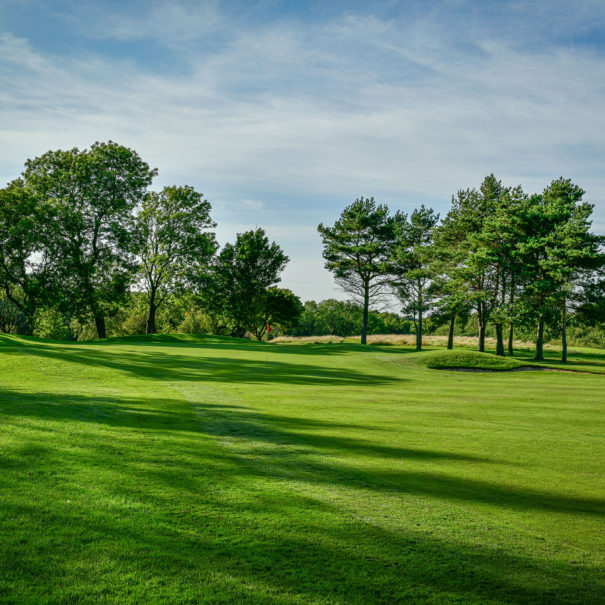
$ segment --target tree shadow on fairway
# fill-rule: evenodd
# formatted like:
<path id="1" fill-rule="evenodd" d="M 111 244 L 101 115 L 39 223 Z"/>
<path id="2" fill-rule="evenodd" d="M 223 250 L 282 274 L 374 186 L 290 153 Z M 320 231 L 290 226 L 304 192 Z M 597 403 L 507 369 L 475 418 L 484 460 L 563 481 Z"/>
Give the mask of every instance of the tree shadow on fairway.
<path id="1" fill-rule="evenodd" d="M 384 500 L 418 495 L 443 501 L 582 515 L 602 515 L 605 503 L 593 499 L 573 498 L 466 479 L 455 474 L 470 464 L 499 465 L 503 462 L 451 452 L 382 445 L 380 441 L 353 437 L 355 425 L 261 413 L 238 405 L 159 398 L 141 401 L 126 397 L 93 397 L 0 390 L 0 411 L 4 430 L 13 431 L 24 417 L 27 437 L 3 447 L 1 458 L 0 523 L 2 530 L 0 601 L 199 602 L 235 603 L 338 602 L 359 604 L 412 602 L 467 603 L 601 603 L 605 597 L 603 569 L 566 560 L 524 555 L 518 544 L 508 542 L 499 527 L 488 533 L 481 527 L 466 533 L 450 528 L 446 538 L 437 528 L 385 523 L 382 512 L 398 516 L 398 508 L 360 509 L 354 502 L 369 499 L 379 506 Z M 421 472 L 412 465 L 434 461 L 444 466 L 443 474 Z M 366 460 L 389 463 L 368 471 L 362 464 Z M 350 429 L 347 436 L 323 434 L 338 428 Z M 411 467 L 392 468 L 401 459 L 409 461 Z M 334 501 L 320 494 L 337 495 Z"/>
<path id="2" fill-rule="evenodd" d="M 233 500 L 199 486 L 197 497 L 182 503 L 183 511 L 175 511 L 167 499 L 157 498 L 153 508 L 130 506 L 136 500 L 125 494 L 122 506 L 109 508 L 99 501 L 91 509 L 76 502 L 53 507 L 47 501 L 8 502 L 4 511 L 9 521 L 0 561 L 4 571 L 4 590 L 24 584 L 22 596 L 47 596 L 59 586 L 71 586 L 72 600 L 99 598 L 114 601 L 181 601 L 185 595 L 189 602 L 283 603 L 292 601 L 360 604 L 414 602 L 465 603 L 600 603 L 605 596 L 602 569 L 533 558 L 492 542 L 486 535 L 470 544 L 429 535 L 421 530 L 398 531 L 365 522 L 341 508 L 297 494 L 270 495 L 254 504 L 237 492 Z M 21 526 L 42 530 L 22 537 Z"/>
<path id="3" fill-rule="evenodd" d="M 332 434 L 318 434 L 344 428 L 353 429 L 348 425 L 267 414 L 232 405 L 197 403 L 186 404 L 181 400 L 160 399 L 154 402 L 154 407 L 131 398 L 91 397 L 43 393 L 33 394 L 0 390 L 0 413 L 7 418 L 19 416 L 71 421 L 142 430 L 148 433 L 184 434 L 184 438 L 211 437 L 231 440 L 235 448 L 232 453 L 238 461 L 237 469 L 232 472 L 241 477 L 252 476 L 271 478 L 277 481 L 301 481 L 311 484 L 373 490 L 387 494 L 406 494 L 433 497 L 446 501 L 478 503 L 518 510 L 533 510 L 567 514 L 581 514 L 600 517 L 605 516 L 605 500 L 570 496 L 535 490 L 499 485 L 493 482 L 452 475 L 452 470 L 435 472 L 415 470 L 406 463 L 435 461 L 445 465 L 458 463 L 503 465 L 507 462 L 460 453 L 386 445 L 366 439 Z M 342 460 L 392 461 L 396 466 L 380 464 L 370 472 Z M 161 469 L 155 471 L 156 476 L 172 483 L 171 472 Z M 99 444 L 103 444 L 103 436 L 91 438 Z"/>
<path id="4" fill-rule="evenodd" d="M 262 383 L 276 382 L 286 384 L 338 386 L 355 384 L 374 386 L 404 382 L 403 378 L 358 371 L 349 368 L 333 367 L 310 363 L 288 362 L 271 358 L 270 362 L 266 362 L 264 350 L 255 349 L 255 358 L 215 356 L 211 354 L 213 349 L 209 348 L 203 357 L 176 353 L 169 348 L 160 352 L 153 349 L 112 350 L 105 348 L 60 346 L 28 344 L 25 352 L 31 355 L 94 367 L 105 367 L 132 374 L 138 377 L 166 381 L 200 381 L 207 380 L 219 382 Z"/>

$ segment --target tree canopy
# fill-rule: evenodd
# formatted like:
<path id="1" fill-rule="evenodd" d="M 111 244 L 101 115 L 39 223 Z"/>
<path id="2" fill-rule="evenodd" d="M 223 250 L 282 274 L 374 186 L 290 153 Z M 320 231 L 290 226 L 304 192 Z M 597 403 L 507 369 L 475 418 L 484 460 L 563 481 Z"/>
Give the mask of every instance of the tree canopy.
<path id="1" fill-rule="evenodd" d="M 358 299 L 363 305 L 363 321 L 361 337 L 361 343 L 366 345 L 368 314 L 370 303 L 386 290 L 389 284 L 388 265 L 395 236 L 395 223 L 401 218 L 399 214 L 391 216 L 387 205 L 375 203 L 374 198 L 365 198 L 361 197 L 344 209 L 339 218 L 332 227 L 319 225 L 318 230 L 321 235 L 324 248 L 323 254 L 326 269 L 334 273 L 337 282 L 344 290 Z"/>
<path id="2" fill-rule="evenodd" d="M 137 216 L 136 227 L 136 236 L 139 244 L 140 266 L 139 273 L 147 296 L 148 314 L 145 331 L 150 334 L 156 333 L 156 313 L 171 294 L 184 291 L 188 287 L 194 290 L 201 281 L 202 273 L 207 271 L 217 247 L 214 234 L 208 230 L 217 226 L 210 218 L 211 204 L 191 187 L 164 187 L 160 193 L 151 192 L 147 195 Z"/>

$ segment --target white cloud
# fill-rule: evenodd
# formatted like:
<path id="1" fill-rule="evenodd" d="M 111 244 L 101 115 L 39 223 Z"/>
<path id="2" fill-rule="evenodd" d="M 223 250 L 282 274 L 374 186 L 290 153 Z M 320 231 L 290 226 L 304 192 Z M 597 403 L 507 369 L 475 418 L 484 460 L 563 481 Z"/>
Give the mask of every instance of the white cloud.
<path id="1" fill-rule="evenodd" d="M 181 7 L 157 4 L 138 26 L 127 20 L 107 30 L 113 37 L 126 40 L 150 37 L 161 22 L 165 27 L 159 39 L 170 45 L 178 39 L 187 66 L 186 75 L 141 71 L 133 59 L 118 60 L 91 54 L 63 58 L 40 53 L 28 41 L 5 33 L 0 40 L 0 160 L 0 176 L 5 182 L 19 174 L 24 160 L 56 147 L 88 146 L 92 141 L 112 139 L 134 148 L 161 173 L 156 185 L 184 183 L 196 186 L 211 199 L 222 199 L 216 207 L 223 222 L 238 224 L 240 211 L 253 212 L 258 225 L 275 224 L 276 198 L 287 208 L 289 199 L 309 199 L 309 208 L 278 214 L 285 221 L 282 245 L 296 250 L 287 274 L 293 289 L 305 297 L 323 298 L 317 291 L 331 289 L 331 276 L 322 270 L 321 249 L 312 233 L 318 221 L 330 222 L 344 206 L 360 195 L 372 195 L 394 207 L 439 202 L 442 211 L 457 188 L 476 186 L 488 172 L 494 172 L 507 183 L 521 183 L 530 191 L 542 189 L 553 177 L 570 176 L 587 190 L 587 199 L 598 204 L 596 226 L 605 220 L 605 187 L 602 176 L 605 122 L 605 61 L 588 50 L 570 48 L 530 51 L 501 39 L 474 37 L 472 53 L 456 47 L 448 36 L 439 35 L 445 28 L 437 13 L 403 24 L 350 15 L 334 22 L 307 26 L 277 23 L 247 31 L 234 27 L 223 43 L 210 52 L 200 53 L 187 43 L 200 35 L 200 22 L 205 22 L 210 32 L 227 26 L 212 3 L 189 16 Z"/>
<path id="2" fill-rule="evenodd" d="M 265 208 L 265 204 L 262 201 L 258 200 L 252 200 L 246 199 L 241 202 L 244 207 L 251 210 L 260 210 Z"/>

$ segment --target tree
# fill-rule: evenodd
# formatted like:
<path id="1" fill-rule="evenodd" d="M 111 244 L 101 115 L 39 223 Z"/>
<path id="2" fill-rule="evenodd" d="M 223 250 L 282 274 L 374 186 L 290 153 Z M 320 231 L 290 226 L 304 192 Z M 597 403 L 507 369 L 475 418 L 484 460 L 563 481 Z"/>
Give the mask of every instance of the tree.
<path id="1" fill-rule="evenodd" d="M 395 230 L 395 241 L 392 251 L 390 262 L 390 271 L 392 275 L 392 284 L 397 295 L 404 305 L 403 312 L 412 315 L 416 326 L 416 350 L 421 350 L 422 346 L 423 322 L 423 316 L 431 307 L 433 298 L 432 292 L 429 288 L 435 274 L 434 265 L 433 232 L 439 220 L 439 215 L 422 205 L 419 209 L 414 210 L 409 219 L 402 218 L 397 224 Z"/>
<path id="2" fill-rule="evenodd" d="M 145 199 L 137 218 L 137 236 L 139 243 L 141 265 L 140 272 L 147 297 L 148 315 L 146 326 L 146 334 L 156 333 L 156 312 L 165 302 L 167 297 L 199 281 L 199 273 L 207 270 L 209 263 L 217 248 L 214 234 L 207 230 L 217 226 L 210 218 L 211 204 L 191 187 L 166 187 L 159 193 L 149 193 Z"/>
<path id="3" fill-rule="evenodd" d="M 439 228 L 440 254 L 452 257 L 446 264 L 449 282 L 459 291 L 465 293 L 465 298 L 476 312 L 479 329 L 478 340 L 478 350 L 484 352 L 487 325 L 494 314 L 498 338 L 497 353 L 503 355 L 503 326 L 506 316 L 504 312 L 506 296 L 511 282 L 510 267 L 505 265 L 503 261 L 510 245 L 509 231 L 501 232 L 502 229 L 508 229 L 507 209 L 510 205 L 510 197 L 523 196 L 521 188 L 506 188 L 492 173 L 483 180 L 479 189 L 460 190 L 452 200 L 452 208 Z"/>
<path id="4" fill-rule="evenodd" d="M 96 143 L 86 150 L 51 151 L 33 160 L 28 160 L 23 175 L 26 187 L 49 208 L 50 216 L 47 245 L 56 259 L 63 295 L 61 306 L 68 315 L 80 318 L 90 314 L 94 319 L 98 337 L 106 338 L 105 317 L 125 295 L 135 271 L 133 240 L 133 209 L 142 203 L 147 189 L 156 173 L 134 151 L 111 142 Z"/>
<path id="5" fill-rule="evenodd" d="M 324 249 L 325 268 L 334 273 L 337 283 L 352 296 L 360 300 L 363 306 L 363 318 L 361 338 L 361 344 L 367 344 L 368 313 L 371 300 L 376 299 L 389 286 L 388 263 L 394 238 L 394 225 L 403 217 L 399 213 L 392 217 L 386 205 L 377 205 L 373 198 L 361 198 L 345 208 L 332 228 L 319 224 L 318 230 L 321 235 Z"/>
<path id="6" fill-rule="evenodd" d="M 524 270 L 524 284 L 523 299 L 525 315 L 537 321 L 536 360 L 542 360 L 545 322 L 561 320 L 562 346 L 562 360 L 566 362 L 567 348 L 566 335 L 568 298 L 573 287 L 584 273 L 603 265 L 603 257 L 599 250 L 602 238 L 590 233 L 590 217 L 594 206 L 582 201 L 584 191 L 569 180 L 561 177 L 550 184 L 541 195 L 532 196 L 525 208 L 523 219 L 523 237 L 518 246 L 518 256 Z"/>
<path id="7" fill-rule="evenodd" d="M 253 325 L 251 325 L 250 330 L 260 342 L 263 338 L 267 329 L 267 324 L 271 325 L 273 330 L 276 328 L 291 329 L 295 327 L 303 311 L 303 306 L 301 300 L 289 290 L 275 287 L 271 287 L 266 290 L 263 301 L 259 306 L 259 312 L 256 317 Z"/>
<path id="8" fill-rule="evenodd" d="M 40 305 L 48 304 L 57 288 L 56 261 L 48 244 L 48 227 L 50 216 L 47 206 L 34 196 L 21 179 L 17 179 L 0 191 L 0 285 L 8 302 L 22 312 L 25 318 L 27 333 L 33 334 L 36 311 Z"/>
<path id="9" fill-rule="evenodd" d="M 472 236 L 474 253 L 467 262 L 471 272 L 480 272 L 485 276 L 484 289 L 482 296 L 488 317 L 495 326 L 496 336 L 496 354 L 504 357 L 504 325 L 509 322 L 509 353 L 512 353 L 512 340 L 515 296 L 521 277 L 522 267 L 516 258 L 516 249 L 521 233 L 521 214 L 527 198 L 520 186 L 512 188 L 492 185 L 491 189 L 494 193 L 491 203 L 494 209 L 485 219 L 481 230 Z M 484 185 L 492 180 L 492 175 L 484 181 Z"/>
<path id="10" fill-rule="evenodd" d="M 600 272 L 595 272 L 586 276 L 580 284 L 580 288 L 576 295 L 576 301 L 575 316 L 579 322 L 585 325 L 593 327 L 605 323 L 605 279 Z"/>
<path id="11" fill-rule="evenodd" d="M 235 244 L 226 244 L 220 252 L 212 266 L 203 295 L 206 305 L 211 312 L 224 314 L 233 324 L 233 335 L 243 336 L 246 330 L 254 331 L 258 326 L 258 318 L 265 310 L 267 290 L 281 281 L 279 275 L 289 260 L 280 247 L 274 242 L 270 243 L 263 229 L 258 229 L 237 235 Z"/>

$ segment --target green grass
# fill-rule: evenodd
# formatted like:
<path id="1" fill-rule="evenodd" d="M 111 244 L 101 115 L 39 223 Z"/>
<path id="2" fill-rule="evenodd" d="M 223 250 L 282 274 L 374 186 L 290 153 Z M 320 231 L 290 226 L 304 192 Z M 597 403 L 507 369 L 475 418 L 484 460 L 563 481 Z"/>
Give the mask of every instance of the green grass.
<path id="1" fill-rule="evenodd" d="M 418 362 L 429 368 L 436 369 L 471 369 L 482 370 L 505 371 L 521 367 L 524 365 L 515 359 L 510 357 L 499 357 L 493 354 L 464 350 L 447 350 L 443 351 L 434 351 L 426 353 L 419 357 Z"/>
<path id="2" fill-rule="evenodd" d="M 212 337 L 156 336 L 83 343 L 55 343 L 15 337 L 0 337 L 0 601 L 7 603 L 487 603 L 601 603 L 605 601 L 604 375 L 546 372 L 461 373 L 428 369 L 411 348 L 343 345 L 269 345 L 254 342 Z M 569 368 L 605 372 L 605 351 L 571 350 Z M 518 358 L 525 364 L 532 352 L 521 351 Z"/>

